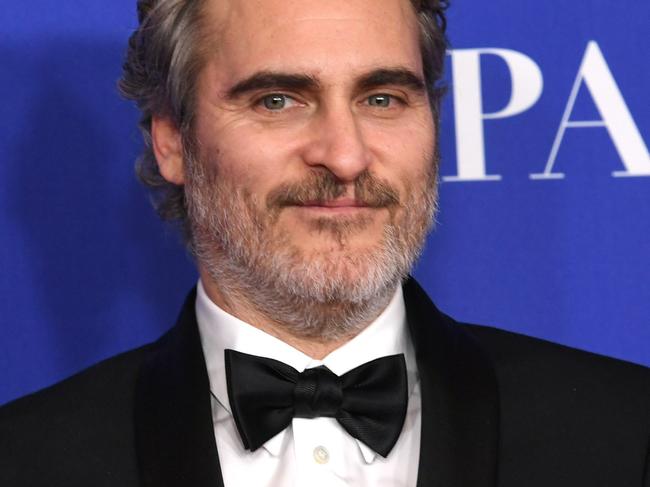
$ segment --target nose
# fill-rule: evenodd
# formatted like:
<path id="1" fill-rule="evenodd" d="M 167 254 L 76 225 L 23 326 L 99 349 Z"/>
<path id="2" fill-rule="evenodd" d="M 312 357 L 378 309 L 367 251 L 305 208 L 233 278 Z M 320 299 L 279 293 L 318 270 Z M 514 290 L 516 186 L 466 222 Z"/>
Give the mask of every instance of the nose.
<path id="1" fill-rule="evenodd" d="M 358 120 L 349 105 L 324 109 L 311 125 L 310 141 L 304 151 L 304 160 L 310 166 L 326 168 L 342 182 L 353 182 L 368 168 L 371 162 L 371 154 L 368 148 Z"/>

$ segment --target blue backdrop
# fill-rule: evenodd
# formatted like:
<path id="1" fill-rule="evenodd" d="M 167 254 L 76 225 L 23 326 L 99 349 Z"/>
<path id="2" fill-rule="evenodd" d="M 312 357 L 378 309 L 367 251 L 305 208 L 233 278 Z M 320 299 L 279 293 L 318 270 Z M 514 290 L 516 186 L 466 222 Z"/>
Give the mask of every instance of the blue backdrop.
<path id="1" fill-rule="evenodd" d="M 602 0 L 564 2 L 467 0 L 455 2 L 449 13 L 451 51 L 448 59 L 451 88 L 445 103 L 442 124 L 441 213 L 416 274 L 440 307 L 460 320 L 483 323 L 650 365 L 650 94 L 650 34 L 650 1 L 631 0 L 622 5 Z M 103 358 L 151 340 L 173 324 L 177 311 L 197 276 L 176 235 L 157 220 L 133 174 L 133 162 L 141 147 L 135 108 L 118 97 L 116 88 L 126 39 L 135 25 L 135 0 L 36 0 L 28 2 L 4 2 L 0 14 L 0 99 L 3 120 L 0 141 L 0 403 L 55 382 Z"/>

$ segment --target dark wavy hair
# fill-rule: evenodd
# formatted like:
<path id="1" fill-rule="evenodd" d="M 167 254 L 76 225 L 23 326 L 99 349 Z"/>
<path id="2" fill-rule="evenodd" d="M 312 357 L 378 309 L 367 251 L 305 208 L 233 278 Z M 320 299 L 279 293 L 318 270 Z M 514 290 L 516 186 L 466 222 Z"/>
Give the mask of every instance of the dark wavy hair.
<path id="1" fill-rule="evenodd" d="M 136 163 L 136 173 L 141 182 L 151 190 L 153 206 L 162 219 L 178 223 L 188 233 L 186 200 L 183 187 L 168 182 L 161 175 L 152 149 L 151 124 L 153 115 L 169 117 L 178 127 L 185 146 L 190 147 L 193 140 L 192 133 L 195 110 L 197 77 L 203 67 L 206 55 L 200 50 L 208 45 L 207 36 L 208 29 L 204 28 L 202 11 L 206 0 L 138 0 L 137 7 L 139 26 L 130 37 L 122 76 L 118 84 L 120 91 L 125 98 L 135 101 L 141 112 L 139 125 L 144 139 L 144 149 Z M 444 89 L 440 83 L 447 46 L 445 10 L 448 6 L 448 0 L 411 0 L 418 17 L 423 68 L 432 110 L 436 124 L 439 120 L 439 108 Z"/>

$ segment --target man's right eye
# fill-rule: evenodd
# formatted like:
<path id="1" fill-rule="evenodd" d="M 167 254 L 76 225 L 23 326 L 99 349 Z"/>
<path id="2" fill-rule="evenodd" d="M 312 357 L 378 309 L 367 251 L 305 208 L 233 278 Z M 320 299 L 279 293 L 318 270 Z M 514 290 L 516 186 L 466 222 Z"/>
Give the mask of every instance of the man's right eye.
<path id="1" fill-rule="evenodd" d="M 265 109 L 272 111 L 278 111 L 286 108 L 295 102 L 292 98 L 286 95 L 282 94 L 271 94 L 265 96 L 261 98 L 259 103 L 262 104 Z"/>

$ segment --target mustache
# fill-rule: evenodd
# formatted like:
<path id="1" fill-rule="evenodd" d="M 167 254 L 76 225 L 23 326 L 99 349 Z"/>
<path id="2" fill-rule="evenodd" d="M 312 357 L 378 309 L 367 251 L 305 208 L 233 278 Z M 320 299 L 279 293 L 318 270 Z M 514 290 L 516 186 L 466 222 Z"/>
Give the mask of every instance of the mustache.
<path id="1" fill-rule="evenodd" d="M 275 188 L 267 195 L 266 202 L 268 209 L 302 205 L 314 202 L 324 202 L 333 200 L 342 196 L 348 192 L 349 184 L 340 181 L 335 175 L 328 171 L 311 172 L 304 180 L 297 182 L 284 183 Z M 358 176 L 354 183 L 354 198 L 360 205 L 371 207 L 391 207 L 400 205 L 399 192 L 388 183 L 379 179 L 366 170 Z"/>

